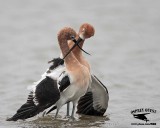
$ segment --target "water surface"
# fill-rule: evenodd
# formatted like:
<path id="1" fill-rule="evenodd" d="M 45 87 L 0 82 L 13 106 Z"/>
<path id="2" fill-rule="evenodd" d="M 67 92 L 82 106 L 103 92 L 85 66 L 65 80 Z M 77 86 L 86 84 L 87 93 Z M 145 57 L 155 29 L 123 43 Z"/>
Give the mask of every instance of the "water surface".
<path id="1" fill-rule="evenodd" d="M 0 64 L 0 101 L 1 105 L 0 114 L 0 127 L 6 128 L 15 127 L 89 127 L 135 127 L 130 124 L 134 122 L 144 122 L 134 118 L 130 113 L 131 110 L 138 108 L 152 108 L 157 110 L 157 114 L 148 116 L 152 122 L 156 122 L 158 127 L 160 127 L 159 121 L 160 117 L 159 110 L 160 112 L 160 75 L 160 42 L 160 14 L 159 16 L 160 9 L 159 7 L 160 1 L 156 0 L 115 0 L 111 1 L 107 0 L 97 1 L 88 0 L 88 1 L 83 0 L 79 1 L 71 0 L 66 1 L 40 0 L 7 0 L 1 1 L 0 8 L 0 59 L 1 57 Z M 65 117 L 66 107 L 64 106 L 61 110 L 59 119 L 53 121 L 54 112 L 49 116 L 42 118 L 40 115 L 26 121 L 10 122 L 6 122 L 5 119 L 13 115 L 16 111 L 26 100 L 28 92 L 27 87 L 35 81 L 39 80 L 41 76 L 48 66 L 47 61 L 58 56 L 60 52 L 57 40 L 57 33 L 63 26 L 72 26 L 77 32 L 80 25 L 85 22 L 91 23 L 95 27 L 96 33 L 93 38 L 86 40 L 84 47 L 84 49 L 92 54 L 92 56 L 85 55 L 91 65 L 93 74 L 96 74 L 109 90 L 110 99 L 109 103 L 109 107 L 104 117 L 92 117 L 76 115 L 77 120 L 74 122 L 69 122 Z"/>

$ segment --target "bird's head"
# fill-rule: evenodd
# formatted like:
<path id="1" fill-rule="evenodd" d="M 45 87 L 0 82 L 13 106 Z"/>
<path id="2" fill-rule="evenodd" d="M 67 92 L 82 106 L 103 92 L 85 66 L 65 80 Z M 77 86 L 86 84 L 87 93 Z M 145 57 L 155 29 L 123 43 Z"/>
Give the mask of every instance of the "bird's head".
<path id="1" fill-rule="evenodd" d="M 93 26 L 87 23 L 83 23 L 85 24 L 82 24 L 79 30 L 79 37 L 84 40 L 93 36 L 94 36 L 95 31 Z"/>

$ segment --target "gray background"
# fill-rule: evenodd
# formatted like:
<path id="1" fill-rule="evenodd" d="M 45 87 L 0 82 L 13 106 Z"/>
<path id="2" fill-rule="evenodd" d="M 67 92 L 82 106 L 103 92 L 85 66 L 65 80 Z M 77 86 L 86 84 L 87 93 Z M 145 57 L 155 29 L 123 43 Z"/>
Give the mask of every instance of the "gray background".
<path id="1" fill-rule="evenodd" d="M 139 108 L 152 108 L 157 110 L 157 114 L 151 114 L 147 116 L 152 122 L 157 122 L 157 126 L 159 126 L 158 120 L 160 120 L 159 112 L 160 104 L 160 41 L 160 0 L 78 0 L 68 0 L 64 1 L 60 0 L 56 1 L 52 0 L 0 0 L 0 126 L 3 127 L 43 127 L 47 126 L 54 127 L 62 127 L 66 126 L 71 127 L 133 127 L 130 123 L 138 122 L 142 123 L 144 122 L 133 118 L 129 111 Z M 62 28 L 66 26 L 72 26 L 77 32 L 80 25 L 85 22 L 88 22 L 94 26 L 96 31 L 95 36 L 85 41 L 84 49 L 93 55 L 91 56 L 84 55 L 91 64 L 92 70 L 108 88 L 110 97 L 109 107 L 104 117 L 80 117 L 76 114 L 77 122 L 69 122 L 64 119 L 66 107 L 62 108 L 59 114 L 61 116 L 59 120 L 53 121 L 51 116 L 53 116 L 54 112 L 49 116 L 42 119 L 37 117 L 33 118 L 28 121 L 10 122 L 6 122 L 5 119 L 13 115 L 16 111 L 26 100 L 28 92 L 27 87 L 35 81 L 39 80 L 41 76 L 48 67 L 47 61 L 55 57 L 58 57 L 60 52 L 57 40 L 57 32 Z"/>

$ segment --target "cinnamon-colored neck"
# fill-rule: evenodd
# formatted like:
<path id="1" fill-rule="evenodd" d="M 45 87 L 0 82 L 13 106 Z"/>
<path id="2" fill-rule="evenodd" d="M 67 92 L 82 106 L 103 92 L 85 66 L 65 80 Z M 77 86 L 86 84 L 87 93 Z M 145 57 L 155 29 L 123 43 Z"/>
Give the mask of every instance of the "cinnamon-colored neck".
<path id="1" fill-rule="evenodd" d="M 75 57 L 71 51 L 64 60 L 65 63 L 67 68 L 70 69 L 76 66 L 76 63 L 78 63 L 77 59 Z M 63 57 L 64 56 L 68 53 L 69 49 L 68 43 L 67 42 L 68 40 L 64 38 L 60 38 L 58 39 L 59 41 L 59 45 L 62 52 Z"/>
<path id="2" fill-rule="evenodd" d="M 72 51 L 74 55 L 81 64 L 85 66 L 90 70 L 90 65 L 89 64 L 85 59 L 82 53 L 82 52 L 78 46 L 76 46 Z M 70 49 L 74 44 L 74 42 L 73 41 L 69 41 L 69 43 Z M 83 41 L 79 43 L 79 45 L 82 49 L 84 42 L 84 41 Z M 78 35 L 76 38 L 76 41 L 79 37 Z"/>

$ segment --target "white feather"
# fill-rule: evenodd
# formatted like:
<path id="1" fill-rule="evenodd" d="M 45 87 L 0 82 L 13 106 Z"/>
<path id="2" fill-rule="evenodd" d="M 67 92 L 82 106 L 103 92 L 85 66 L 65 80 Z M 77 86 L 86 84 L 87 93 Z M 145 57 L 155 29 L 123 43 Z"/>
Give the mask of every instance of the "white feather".
<path id="1" fill-rule="evenodd" d="M 61 65 L 59 66 L 53 70 L 52 69 L 51 73 L 46 73 L 45 71 L 45 73 L 41 75 L 41 79 L 35 82 L 31 85 L 30 84 L 27 88 L 27 90 L 34 92 L 35 92 L 36 88 L 36 87 L 42 80 L 46 78 L 46 76 L 47 76 L 55 80 L 57 80 L 57 79 L 60 75 L 65 69 L 65 67 Z"/>
<path id="2" fill-rule="evenodd" d="M 57 80 L 63 71 L 65 71 L 65 67 L 61 65 L 56 68 L 50 73 L 45 76 L 47 76 L 55 80 Z"/>

